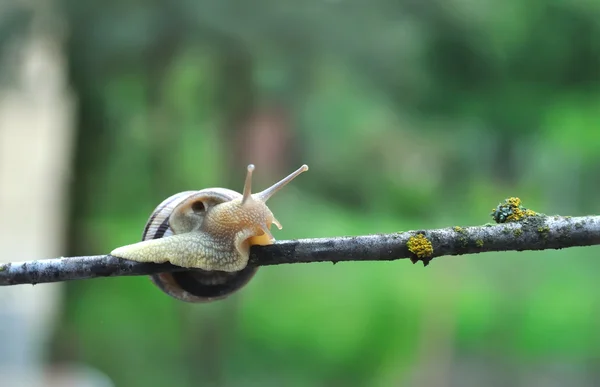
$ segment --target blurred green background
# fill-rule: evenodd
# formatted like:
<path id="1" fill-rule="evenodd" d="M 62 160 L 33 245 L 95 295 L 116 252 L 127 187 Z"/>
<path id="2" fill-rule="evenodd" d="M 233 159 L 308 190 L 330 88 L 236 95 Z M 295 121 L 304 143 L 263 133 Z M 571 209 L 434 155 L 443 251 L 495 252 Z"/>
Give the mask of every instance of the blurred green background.
<path id="1" fill-rule="evenodd" d="M 562 1 L 393 1 L 313 0 L 303 1 L 99 1 L 63 0 L 55 2 L 43 28 L 62 34 L 69 86 L 76 100 L 76 130 L 66 255 L 94 255 L 139 240 L 147 217 L 160 201 L 178 191 L 219 186 L 241 191 L 247 163 L 256 163 L 255 188 L 264 188 L 306 162 L 310 170 L 271 200 L 271 208 L 284 227 L 274 235 L 278 239 L 370 234 L 491 222 L 489 211 L 507 196 L 519 196 L 528 208 L 549 214 L 580 215 L 597 213 L 600 172 L 600 2 L 590 0 Z M 592 386 L 600 384 L 600 288 L 596 277 L 598 247 L 554 251 L 487 254 L 436 259 L 426 268 L 407 261 L 296 265 L 263 268 L 245 289 L 226 300 L 210 304 L 184 304 L 161 293 L 146 277 L 101 279 L 67 283 L 58 325 L 47 348 L 47 362 L 81 361 L 102 371 L 118 386 Z M 0 33 L 3 48 L 33 22 L 28 9 L 16 2 L 4 9 Z"/>

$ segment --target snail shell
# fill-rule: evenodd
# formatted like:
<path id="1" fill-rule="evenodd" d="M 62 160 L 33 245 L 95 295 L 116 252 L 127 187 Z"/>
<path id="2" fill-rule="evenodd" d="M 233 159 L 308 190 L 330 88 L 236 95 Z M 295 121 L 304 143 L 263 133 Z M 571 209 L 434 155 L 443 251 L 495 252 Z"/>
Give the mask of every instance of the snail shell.
<path id="1" fill-rule="evenodd" d="M 238 272 L 210 271 L 199 269 L 187 271 L 155 274 L 150 276 L 152 282 L 167 294 L 182 301 L 199 303 L 213 301 L 225 298 L 246 285 L 257 271 L 259 267 L 247 267 Z M 156 239 L 175 235 L 169 224 L 169 217 L 177 206 L 194 194 L 200 194 L 204 191 L 218 202 L 225 202 L 241 196 L 238 192 L 226 189 L 214 189 L 181 192 L 171 196 L 158 205 L 151 215 L 144 229 L 142 240 Z"/>
<path id="2" fill-rule="evenodd" d="M 224 188 L 209 188 L 197 191 L 187 191 L 178 193 L 166 199 L 156 207 L 145 226 L 141 242 L 117 248 L 111 252 L 111 256 L 142 262 L 162 263 L 167 262 L 190 269 L 182 272 L 163 273 L 152 275 L 151 279 L 162 291 L 180 300 L 188 302 L 207 302 L 225 298 L 245 286 L 256 273 L 259 268 L 247 266 L 251 246 L 272 244 L 275 240 L 270 230 L 273 223 L 281 230 L 281 226 L 266 204 L 267 200 L 297 176 L 308 169 L 306 164 L 270 187 L 258 193 L 251 194 L 251 183 L 254 166 L 249 164 L 243 194 Z"/>

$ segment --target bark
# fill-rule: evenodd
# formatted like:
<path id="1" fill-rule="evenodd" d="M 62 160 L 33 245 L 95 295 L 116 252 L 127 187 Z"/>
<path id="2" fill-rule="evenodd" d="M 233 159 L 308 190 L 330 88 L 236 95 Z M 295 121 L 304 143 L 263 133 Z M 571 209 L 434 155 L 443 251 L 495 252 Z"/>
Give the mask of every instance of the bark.
<path id="1" fill-rule="evenodd" d="M 265 266 L 300 263 L 360 261 L 390 261 L 408 258 L 414 263 L 421 261 L 426 265 L 435 257 L 493 252 L 556 249 L 600 244 L 600 216 L 571 217 L 537 215 L 515 222 L 468 227 L 451 227 L 439 229 L 348 237 L 321 238 L 280 241 L 268 246 L 252 246 L 248 265 Z M 133 262 L 108 255 L 95 255 L 8 263 L 0 266 L 0 286 L 10 285 L 46 283 L 100 277 L 146 275 L 161 272 L 187 270 L 170 264 L 154 264 Z"/>

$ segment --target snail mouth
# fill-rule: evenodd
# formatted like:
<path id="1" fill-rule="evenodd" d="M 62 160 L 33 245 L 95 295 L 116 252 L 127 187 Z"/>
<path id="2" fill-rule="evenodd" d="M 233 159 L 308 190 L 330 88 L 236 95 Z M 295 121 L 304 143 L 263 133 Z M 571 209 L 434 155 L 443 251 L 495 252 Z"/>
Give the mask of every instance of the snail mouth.
<path id="1" fill-rule="evenodd" d="M 259 245 L 263 246 L 268 245 L 272 245 L 274 241 L 275 243 L 275 239 L 273 236 L 270 231 L 266 230 L 268 231 L 260 235 L 256 235 L 251 237 L 247 239 L 248 243 L 250 246 L 255 245 Z"/>
<path id="2" fill-rule="evenodd" d="M 248 244 L 251 245 L 269 245 L 274 243 L 275 239 L 270 230 L 267 226 L 260 226 L 260 228 L 263 232 L 263 233 L 259 235 L 255 235 L 247 239 Z"/>

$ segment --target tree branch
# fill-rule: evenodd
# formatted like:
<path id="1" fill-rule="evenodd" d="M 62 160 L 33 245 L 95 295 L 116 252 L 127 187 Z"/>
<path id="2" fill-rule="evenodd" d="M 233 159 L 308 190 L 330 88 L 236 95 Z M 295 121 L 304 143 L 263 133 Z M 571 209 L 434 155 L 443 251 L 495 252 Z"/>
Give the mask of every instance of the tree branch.
<path id="1" fill-rule="evenodd" d="M 252 246 L 249 265 L 264 266 L 299 263 L 357 261 L 390 261 L 409 257 L 414 263 L 421 261 L 426 265 L 436 257 L 498 251 L 511 251 L 557 249 L 580 246 L 600 245 L 600 216 L 571 217 L 536 215 L 526 217 L 516 222 L 470 227 L 453 227 L 431 230 L 419 230 L 389 234 L 280 241 L 268 246 Z M 104 277 L 146 275 L 163 272 L 183 271 L 187 269 L 168 264 L 139 263 L 106 255 L 72 257 L 0 264 L 0 285 L 34 284 Z"/>

